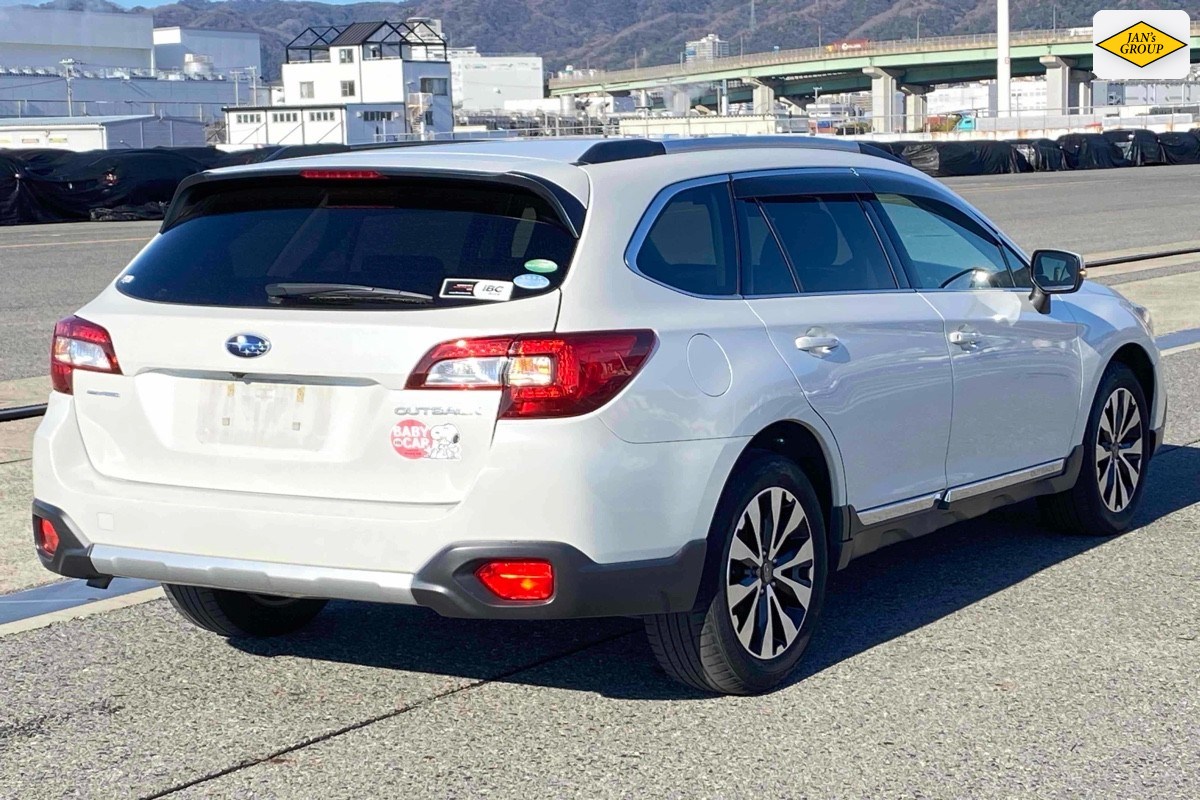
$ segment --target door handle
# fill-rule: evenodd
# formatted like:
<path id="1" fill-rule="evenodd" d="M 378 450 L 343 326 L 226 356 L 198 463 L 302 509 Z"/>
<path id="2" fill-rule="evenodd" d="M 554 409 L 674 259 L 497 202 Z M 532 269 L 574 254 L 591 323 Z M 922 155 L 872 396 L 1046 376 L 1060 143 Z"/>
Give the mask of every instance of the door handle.
<path id="1" fill-rule="evenodd" d="M 981 334 L 976 331 L 965 328 L 953 331 L 949 335 L 949 341 L 954 344 L 966 350 L 972 349 L 978 346 L 982 338 Z"/>
<path id="2" fill-rule="evenodd" d="M 828 335 L 807 335 L 796 338 L 795 345 L 798 350 L 808 352 L 820 356 L 828 355 L 833 350 L 840 347 L 840 341 L 836 336 Z"/>

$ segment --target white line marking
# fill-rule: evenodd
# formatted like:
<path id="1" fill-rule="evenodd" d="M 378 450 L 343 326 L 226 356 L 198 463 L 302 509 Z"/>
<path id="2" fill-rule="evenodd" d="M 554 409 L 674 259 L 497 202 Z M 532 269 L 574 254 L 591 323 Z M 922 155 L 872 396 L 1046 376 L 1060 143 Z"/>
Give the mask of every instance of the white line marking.
<path id="1" fill-rule="evenodd" d="M 52 612 L 0 625 L 0 638 L 49 626 L 56 623 L 83 618 L 144 603 L 165 597 L 160 586 L 107 599 L 86 603 L 70 608 Z"/>
<path id="2" fill-rule="evenodd" d="M 1196 342 L 1166 349 L 1160 351 L 1160 356 L 1166 356 L 1193 350 L 1200 349 L 1200 342 Z"/>

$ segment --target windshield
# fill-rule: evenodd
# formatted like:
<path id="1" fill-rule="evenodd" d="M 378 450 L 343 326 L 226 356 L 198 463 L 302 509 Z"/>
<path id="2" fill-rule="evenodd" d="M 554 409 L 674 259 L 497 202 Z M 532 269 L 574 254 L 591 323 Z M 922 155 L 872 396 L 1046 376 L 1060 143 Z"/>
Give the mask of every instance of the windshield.
<path id="1" fill-rule="evenodd" d="M 116 282 L 121 293 L 151 301 L 205 306 L 280 307 L 267 288 L 280 285 L 300 286 L 285 305 L 400 310 L 513 301 L 554 290 L 563 280 L 576 244 L 549 204 L 532 193 L 513 186 L 479 182 L 403 178 L 354 181 L 291 179 L 215 184 L 193 198 L 176 222 L 135 259 Z M 371 302 L 368 296 L 339 298 L 335 305 L 316 292 L 307 297 L 302 284 L 335 284 L 428 295 L 433 302 L 417 304 Z"/>

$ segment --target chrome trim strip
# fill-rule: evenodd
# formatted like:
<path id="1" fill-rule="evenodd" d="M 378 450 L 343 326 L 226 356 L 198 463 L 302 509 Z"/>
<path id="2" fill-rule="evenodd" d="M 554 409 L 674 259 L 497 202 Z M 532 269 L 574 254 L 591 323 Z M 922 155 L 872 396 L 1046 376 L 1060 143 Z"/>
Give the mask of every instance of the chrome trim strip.
<path id="1" fill-rule="evenodd" d="M 1059 459 L 1054 461 L 980 481 L 962 485 L 947 490 L 944 498 L 946 503 L 951 503 L 1022 483 L 1060 474 L 1065 470 L 1066 459 Z"/>
<path id="2" fill-rule="evenodd" d="M 934 507 L 942 495 L 939 492 L 869 509 L 858 513 L 859 520 L 865 526 L 870 526 L 903 516 L 928 510 Z"/>
<path id="3" fill-rule="evenodd" d="M 186 554 L 95 544 L 90 548 L 89 556 L 97 571 L 102 574 L 265 594 L 304 597 L 329 598 L 416 605 L 411 589 L 414 578 L 412 574 L 380 571 L 288 564 Z"/>

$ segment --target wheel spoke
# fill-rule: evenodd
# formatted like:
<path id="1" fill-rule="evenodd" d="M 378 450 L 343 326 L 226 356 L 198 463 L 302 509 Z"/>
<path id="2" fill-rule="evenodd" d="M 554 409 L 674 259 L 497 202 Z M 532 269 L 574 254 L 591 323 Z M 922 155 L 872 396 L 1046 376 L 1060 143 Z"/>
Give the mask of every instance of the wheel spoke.
<path id="1" fill-rule="evenodd" d="M 767 597 L 781 629 L 784 650 L 792 644 L 799 632 L 799 628 L 785 611 L 773 589 L 768 586 Z"/>
<path id="2" fill-rule="evenodd" d="M 775 579 L 789 589 L 795 597 L 801 609 L 806 611 L 810 603 L 812 592 L 811 582 L 807 585 L 800 583 L 785 575 L 776 573 Z"/>
<path id="3" fill-rule="evenodd" d="M 775 570 L 777 574 L 789 570 L 795 566 L 804 562 L 811 562 L 813 559 L 813 543 L 810 535 L 800 546 L 796 554 L 784 562 L 776 565 Z"/>
<path id="4" fill-rule="evenodd" d="M 761 558 L 758 552 L 754 551 L 749 547 L 745 543 L 739 535 L 735 533 L 731 546 L 730 555 L 730 561 L 746 564 L 751 564 L 756 568 L 761 565 Z"/>
<path id="5" fill-rule="evenodd" d="M 1129 410 L 1126 418 L 1119 434 L 1115 440 L 1123 443 L 1131 432 L 1138 432 L 1140 425 L 1140 414 L 1135 404 Z"/>
<path id="6" fill-rule="evenodd" d="M 751 644 L 756 629 L 761 595 L 756 589 L 750 610 L 744 619 L 739 622 L 736 616 L 733 617 L 735 629 L 740 642 L 748 651 L 753 652 Z"/>
<path id="7" fill-rule="evenodd" d="M 754 535 L 754 549 L 757 555 L 756 560 L 761 564 L 763 548 L 762 513 L 758 503 L 752 503 L 746 512 L 746 516 L 750 523 L 751 529 Z"/>
<path id="8" fill-rule="evenodd" d="M 759 581 L 756 580 L 749 584 L 735 583 L 729 585 L 728 590 L 729 603 L 732 609 L 736 609 L 747 598 L 752 594 L 757 593 L 761 585 Z"/>
<path id="9" fill-rule="evenodd" d="M 792 503 L 788 513 L 786 524 L 782 523 L 782 517 L 776 517 L 776 532 L 769 551 L 768 558 L 772 559 L 776 558 L 786 542 L 798 529 L 807 520 L 802 508 L 798 503 Z M 783 492 L 779 489 L 780 505 L 782 507 Z"/>

